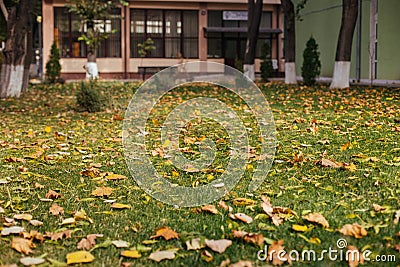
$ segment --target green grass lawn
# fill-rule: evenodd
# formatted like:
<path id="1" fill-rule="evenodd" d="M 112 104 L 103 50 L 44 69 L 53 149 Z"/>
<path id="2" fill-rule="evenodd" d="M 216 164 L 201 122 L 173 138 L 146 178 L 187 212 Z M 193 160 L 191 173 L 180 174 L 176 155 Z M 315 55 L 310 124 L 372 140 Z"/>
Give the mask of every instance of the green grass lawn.
<path id="1" fill-rule="evenodd" d="M 400 224 L 396 224 L 395 214 L 400 208 L 400 89 L 382 88 L 352 88 L 344 90 L 330 90 L 325 87 L 288 87 L 281 84 L 260 85 L 272 109 L 276 126 L 278 144 L 274 163 L 263 184 L 255 193 L 246 192 L 246 182 L 251 178 L 254 162 L 249 160 L 243 179 L 234 190 L 223 197 L 224 202 L 233 208 L 233 213 L 242 212 L 255 219 L 249 224 L 233 219 L 217 203 L 218 215 L 195 208 L 179 208 L 161 203 L 146 194 L 130 175 L 123 156 L 122 137 L 122 119 L 127 106 L 139 84 L 135 83 L 100 83 L 104 93 L 110 100 L 106 110 L 98 113 L 75 112 L 75 96 L 78 84 L 33 87 L 19 99 L 0 100 L 1 131 L 0 144 L 0 230 L 6 227 L 15 214 L 29 214 L 44 224 L 36 227 L 23 220 L 14 220 L 28 232 L 32 230 L 49 235 L 71 229 L 70 238 L 64 235 L 59 239 L 45 237 L 42 243 L 34 239 L 31 257 L 41 257 L 47 260 L 42 266 L 64 266 L 67 254 L 79 250 L 76 245 L 89 234 L 103 234 L 96 239 L 97 246 L 90 252 L 96 259 L 84 266 L 118 266 L 127 261 L 133 266 L 218 266 L 227 258 L 232 263 L 247 259 L 254 266 L 268 266 L 272 263 L 257 260 L 258 246 L 233 236 L 233 230 L 239 230 L 263 235 L 265 245 L 270 245 L 273 241 L 284 240 L 285 250 L 314 250 L 318 253 L 325 249 L 337 249 L 336 243 L 341 237 L 361 251 L 370 250 L 372 260 L 378 255 L 395 255 L 399 265 L 400 234 Z M 147 150 L 154 165 L 165 178 L 184 186 L 198 186 L 216 179 L 228 162 L 230 142 L 223 129 L 211 121 L 197 121 L 182 134 L 181 144 L 188 147 L 188 158 L 196 159 L 198 150 L 196 143 L 185 141 L 185 137 L 198 140 L 207 135 L 216 141 L 218 150 L 216 158 L 209 170 L 195 174 L 177 170 L 169 161 L 150 152 L 162 146 L 159 136 L 159 127 L 175 103 L 210 93 L 237 111 L 247 127 L 254 129 L 250 135 L 250 143 L 257 155 L 257 127 L 252 116 L 242 111 L 246 107 L 237 96 L 221 89 L 193 86 L 177 89 L 162 98 L 149 119 Z M 215 252 L 209 248 L 189 251 L 184 241 L 199 237 L 203 239 L 229 239 L 234 242 L 222 253 Z M 19 262 L 24 255 L 10 246 L 17 233 L 0 237 L 0 266 Z M 278 227 L 261 208 L 261 196 L 268 196 L 272 205 L 291 209 L 277 214 L 283 221 Z M 345 224 L 359 223 L 368 233 L 360 238 L 344 235 L 338 232 Z M 292 262 L 293 266 L 349 266 L 346 261 L 329 261 L 326 257 L 325 261 L 308 261 Z M 175 259 L 157 263 L 147 258 L 151 253 L 160 250 L 172 250 L 176 252 Z M 168 240 L 153 237 L 157 229 L 166 225 L 179 234 L 179 238 Z M 329 228 L 307 221 L 303 216 L 316 211 L 328 220 Z M 109 187 L 115 190 L 107 197 L 92 196 L 92 191 L 98 187 Z M 321 157 L 348 166 L 339 168 L 320 166 Z M 121 256 L 121 252 L 128 249 L 138 250 L 142 257 L 135 259 Z M 117 248 L 109 242 L 121 239 L 130 243 L 129 248 Z M 49 211 L 54 202 L 64 209 L 64 214 L 52 215 Z M 62 197 L 51 201 L 45 199 L 49 189 L 59 193 Z M 125 176 L 127 179 L 112 180 L 101 174 L 107 172 Z M 395 262 L 380 263 L 370 261 L 365 266 L 396 266 Z M 112 202 L 129 205 L 125 210 L 112 208 Z M 63 225 L 64 220 L 75 215 L 76 222 Z M 237 198 L 247 198 L 245 205 L 238 203 Z M 76 211 L 84 211 L 87 216 L 77 216 Z M 293 229 L 293 225 L 307 226 L 299 229 Z M 205 250 L 214 258 L 204 256 Z"/>

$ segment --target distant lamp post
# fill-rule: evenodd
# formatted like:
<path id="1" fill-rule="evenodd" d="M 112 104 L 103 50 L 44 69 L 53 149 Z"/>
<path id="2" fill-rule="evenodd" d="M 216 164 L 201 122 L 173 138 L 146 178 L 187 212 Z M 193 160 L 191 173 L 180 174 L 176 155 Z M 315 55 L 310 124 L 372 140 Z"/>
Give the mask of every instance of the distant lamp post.
<path id="1" fill-rule="evenodd" d="M 38 26 L 38 37 L 39 41 L 38 62 L 39 62 L 38 71 L 39 79 L 42 80 L 43 80 L 43 69 L 42 52 L 42 16 L 38 16 L 37 18 Z"/>

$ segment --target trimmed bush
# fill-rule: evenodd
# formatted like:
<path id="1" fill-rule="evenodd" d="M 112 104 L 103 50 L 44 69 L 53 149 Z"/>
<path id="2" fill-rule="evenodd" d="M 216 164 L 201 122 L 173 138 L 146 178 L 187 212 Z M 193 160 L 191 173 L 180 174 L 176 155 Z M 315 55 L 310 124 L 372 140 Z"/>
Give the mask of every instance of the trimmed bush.
<path id="1" fill-rule="evenodd" d="M 268 82 L 269 80 L 269 78 L 271 78 L 274 71 L 273 68 L 271 54 L 271 49 L 269 44 L 265 42 L 262 48 L 261 61 L 262 59 L 260 66 L 261 77 L 264 82 Z"/>
<path id="2" fill-rule="evenodd" d="M 46 64 L 46 72 L 45 76 L 47 82 L 52 84 L 60 82 L 62 83 L 61 75 L 60 54 L 59 50 L 57 47 L 56 42 L 53 42 L 52 47 L 51 45 L 50 57 Z"/>
<path id="3" fill-rule="evenodd" d="M 320 54 L 318 50 L 318 45 L 313 37 L 312 38 L 311 36 L 306 45 L 306 47 L 303 53 L 303 64 L 301 70 L 302 75 L 304 84 L 307 85 L 314 85 L 316 81 L 316 76 L 317 78 L 320 74 L 321 64 L 319 57 Z"/>
<path id="4" fill-rule="evenodd" d="M 104 110 L 107 105 L 107 103 L 106 99 L 101 93 L 99 89 L 94 86 L 94 82 L 81 82 L 80 84 L 80 88 L 77 93 L 76 95 L 77 105 L 77 111 L 98 112 Z"/>

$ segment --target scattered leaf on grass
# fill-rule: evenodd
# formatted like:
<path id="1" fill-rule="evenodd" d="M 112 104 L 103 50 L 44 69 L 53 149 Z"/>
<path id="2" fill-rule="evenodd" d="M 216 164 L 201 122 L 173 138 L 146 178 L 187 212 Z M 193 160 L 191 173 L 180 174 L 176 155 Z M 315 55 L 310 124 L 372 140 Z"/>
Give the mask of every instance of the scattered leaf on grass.
<path id="1" fill-rule="evenodd" d="M 69 264 L 86 263 L 93 262 L 95 258 L 90 252 L 84 251 L 78 251 L 76 252 L 68 253 L 66 256 L 68 266 Z"/>
<path id="2" fill-rule="evenodd" d="M 349 245 L 347 248 L 346 256 L 348 255 L 347 261 L 348 260 L 349 267 L 356 267 L 360 264 L 364 264 L 364 260 L 363 253 L 360 252 L 357 247 Z"/>
<path id="3" fill-rule="evenodd" d="M 111 208 L 118 209 L 130 209 L 131 207 L 130 205 L 118 203 L 113 203 L 111 206 Z"/>
<path id="4" fill-rule="evenodd" d="M 95 196 L 104 197 L 102 196 L 107 196 L 107 197 L 111 195 L 113 191 L 113 188 L 107 187 L 98 187 L 92 191 L 91 195 Z"/>
<path id="5" fill-rule="evenodd" d="M 237 213 L 233 215 L 235 218 L 243 222 L 250 224 L 253 220 L 251 217 L 243 213 Z"/>
<path id="6" fill-rule="evenodd" d="M 230 212 L 234 211 L 233 210 L 233 208 L 229 206 L 223 201 L 222 200 L 218 202 L 218 206 L 224 210 Z"/>
<path id="7" fill-rule="evenodd" d="M 61 224 L 61 225 L 65 225 L 74 224 L 76 223 L 76 220 L 73 218 L 66 218 L 68 219 L 64 219 Z"/>
<path id="8" fill-rule="evenodd" d="M 232 246 L 232 241 L 230 240 L 224 239 L 220 239 L 222 240 L 205 240 L 205 245 L 211 249 L 212 250 L 219 253 L 223 253 L 231 244 Z"/>
<path id="9" fill-rule="evenodd" d="M 12 227 L 4 228 L 2 229 L 1 234 L 2 236 L 6 236 L 12 234 L 18 234 L 23 232 L 26 230 L 22 227 L 16 226 L 10 226 Z"/>
<path id="10" fill-rule="evenodd" d="M 155 260 L 153 261 L 159 262 L 163 260 L 170 259 L 174 259 L 175 257 L 175 252 L 173 251 L 156 251 L 158 252 L 153 252 L 149 255 L 148 259 Z"/>
<path id="11" fill-rule="evenodd" d="M 16 237 L 14 237 L 11 242 L 11 247 L 17 251 L 24 254 L 29 255 L 27 254 L 33 253 L 33 249 L 32 251 L 31 248 L 35 248 L 35 244 L 30 240 L 22 238 Z"/>
<path id="12" fill-rule="evenodd" d="M 243 206 L 254 205 L 255 203 L 255 201 L 251 199 L 243 198 L 236 198 L 233 200 L 233 204 L 236 206 Z"/>
<path id="13" fill-rule="evenodd" d="M 177 234 L 174 230 L 173 230 L 168 227 L 161 227 L 156 230 L 156 235 L 149 237 L 152 239 L 160 237 L 162 237 L 166 240 L 175 239 L 179 238 L 178 232 Z"/>
<path id="14" fill-rule="evenodd" d="M 62 197 L 62 195 L 50 189 L 49 190 L 45 197 L 48 199 L 57 199 Z"/>
<path id="15" fill-rule="evenodd" d="M 98 177 L 100 174 L 101 173 L 97 169 L 93 167 L 89 167 L 89 168 L 81 172 L 80 174 L 87 177 L 94 178 Z"/>
<path id="16" fill-rule="evenodd" d="M 210 262 L 213 260 L 213 256 L 212 255 L 209 251 L 205 250 L 201 253 L 201 259 L 209 263 Z"/>
<path id="17" fill-rule="evenodd" d="M 125 250 L 121 252 L 121 256 L 129 258 L 140 258 L 142 255 L 138 252 L 140 251 L 134 250 Z"/>
<path id="18" fill-rule="evenodd" d="M 130 243 L 126 241 L 120 240 L 116 240 L 112 241 L 112 243 L 115 247 L 120 248 L 126 248 L 130 246 Z"/>
<path id="19" fill-rule="evenodd" d="M 12 217 L 16 220 L 24 220 L 28 221 L 32 220 L 33 216 L 30 214 L 17 214 Z"/>
<path id="20" fill-rule="evenodd" d="M 231 267 L 253 267 L 253 265 L 251 261 L 239 260 L 239 261 L 228 266 Z"/>
<path id="21" fill-rule="evenodd" d="M 53 203 L 49 210 L 50 213 L 55 216 L 62 214 L 64 214 L 64 209 L 56 203 Z"/>
<path id="22" fill-rule="evenodd" d="M 54 241 L 61 240 L 65 238 L 71 238 L 72 230 L 66 230 L 55 233 L 49 232 L 48 231 L 45 235 L 45 237 L 47 237 Z"/>
<path id="23" fill-rule="evenodd" d="M 372 203 L 372 206 L 374 210 L 374 211 L 379 212 L 385 210 L 386 208 L 374 203 L 373 205 Z"/>
<path id="24" fill-rule="evenodd" d="M 325 217 L 322 214 L 318 213 L 311 213 L 304 216 L 303 217 L 303 218 L 310 222 L 318 223 L 319 224 L 326 228 L 329 228 L 329 224 Z"/>
<path id="25" fill-rule="evenodd" d="M 195 238 L 191 240 L 187 240 L 186 242 L 187 250 L 198 250 L 205 247 L 205 244 L 201 242 L 201 239 L 199 238 Z"/>
<path id="26" fill-rule="evenodd" d="M 397 210 L 395 213 L 394 223 L 396 226 L 399 222 L 400 218 L 400 210 Z"/>
<path id="27" fill-rule="evenodd" d="M 202 211 L 204 211 L 214 214 L 218 214 L 218 212 L 217 208 L 213 205 L 206 205 L 202 207 Z"/>
<path id="28" fill-rule="evenodd" d="M 34 226 L 39 226 L 43 225 L 43 222 L 42 222 L 38 220 L 30 220 L 29 223 Z"/>
<path id="29" fill-rule="evenodd" d="M 354 224 L 347 224 L 342 227 L 339 231 L 339 232 L 343 234 L 343 235 L 352 236 L 356 238 L 360 238 L 367 235 L 367 231 L 360 225 L 356 223 L 352 223 Z"/>
<path id="30" fill-rule="evenodd" d="M 288 254 L 283 255 L 276 253 L 280 251 L 284 251 L 285 247 L 283 246 L 284 242 L 284 240 L 279 240 L 277 241 L 273 241 L 271 245 L 268 247 L 267 258 L 273 265 L 275 265 L 279 266 L 287 262 L 291 265 L 292 263 L 290 258 Z"/>
<path id="31" fill-rule="evenodd" d="M 242 239 L 247 243 L 251 243 L 256 245 L 260 247 L 263 245 L 264 241 L 264 237 L 262 234 L 248 233 L 244 231 L 241 231 L 233 230 L 233 236 L 236 238 Z"/>
<path id="32" fill-rule="evenodd" d="M 96 244 L 96 239 L 97 237 L 101 237 L 104 235 L 98 234 L 89 234 L 91 235 L 87 235 L 87 237 L 82 239 L 78 244 L 77 247 L 78 249 L 89 250 L 93 248 Z"/>
<path id="33" fill-rule="evenodd" d="M 120 180 L 127 179 L 127 177 L 123 175 L 117 174 L 115 174 L 111 172 L 105 172 L 107 173 L 102 173 L 101 176 L 106 179 L 109 180 Z"/>
<path id="34" fill-rule="evenodd" d="M 308 227 L 304 225 L 301 225 L 293 224 L 292 227 L 293 230 L 299 232 L 303 232 L 307 231 Z"/>
<path id="35" fill-rule="evenodd" d="M 45 259 L 41 258 L 25 257 L 20 259 L 20 263 L 24 265 L 24 266 L 28 266 L 37 265 L 41 264 L 45 262 Z"/>

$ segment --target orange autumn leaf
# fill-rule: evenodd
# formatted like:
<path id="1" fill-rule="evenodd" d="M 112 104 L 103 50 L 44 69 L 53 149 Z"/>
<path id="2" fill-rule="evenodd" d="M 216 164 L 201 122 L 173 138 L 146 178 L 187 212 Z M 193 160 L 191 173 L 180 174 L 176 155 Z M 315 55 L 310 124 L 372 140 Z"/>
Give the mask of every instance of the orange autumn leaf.
<path id="1" fill-rule="evenodd" d="M 347 250 L 346 255 L 348 255 L 348 261 L 349 267 L 356 267 L 360 265 L 358 264 L 364 264 L 364 259 L 363 254 L 359 251 L 357 247 L 349 245 L 348 247 L 347 245 Z"/>
<path id="2" fill-rule="evenodd" d="M 55 216 L 62 214 L 64 214 L 64 209 L 56 203 L 53 203 L 49 210 L 50 213 Z"/>
<path id="3" fill-rule="evenodd" d="M 91 195 L 95 196 L 104 197 L 102 196 L 107 196 L 107 197 L 111 195 L 114 189 L 109 187 L 98 187 L 92 191 Z"/>
<path id="4" fill-rule="evenodd" d="M 360 225 L 356 223 L 352 223 L 354 224 L 347 224 L 342 227 L 339 231 L 339 232 L 343 234 L 343 235 L 352 236 L 356 238 L 360 238 L 367 235 L 367 231 Z"/>
<path id="5" fill-rule="evenodd" d="M 36 247 L 34 243 L 30 240 L 22 238 L 16 237 L 14 237 L 11 242 L 11 247 L 17 251 L 19 252 L 27 255 L 34 252 L 32 251 L 34 250 L 31 249 Z"/>
<path id="6" fill-rule="evenodd" d="M 318 213 L 311 213 L 304 216 L 303 217 L 303 218 L 310 222 L 318 223 L 319 224 L 326 228 L 329 228 L 329 224 L 325 217 L 322 214 Z"/>
<path id="7" fill-rule="evenodd" d="M 213 205 L 206 205 L 202 207 L 202 211 L 204 211 L 214 214 L 218 214 L 218 212 L 217 208 Z"/>
<path id="8" fill-rule="evenodd" d="M 166 240 L 174 239 L 178 239 L 179 237 L 178 233 L 177 233 L 173 230 L 168 227 L 161 227 L 156 230 L 156 235 L 152 236 L 151 235 L 151 239 L 158 238 L 158 237 L 162 237 Z"/>
<path id="9" fill-rule="evenodd" d="M 46 198 L 49 199 L 57 199 L 62 197 L 62 195 L 50 189 L 49 190 L 47 194 L 46 193 Z"/>
<path id="10" fill-rule="evenodd" d="M 273 243 L 268 247 L 267 258 L 272 264 L 272 265 L 279 266 L 283 265 L 286 261 L 287 263 L 288 261 L 289 265 L 292 265 L 291 259 L 287 253 L 284 255 L 279 254 L 279 258 L 278 256 L 278 252 L 281 251 L 285 251 L 285 247 L 283 246 L 284 242 L 284 240 L 279 240 L 277 241 L 273 241 Z"/>

